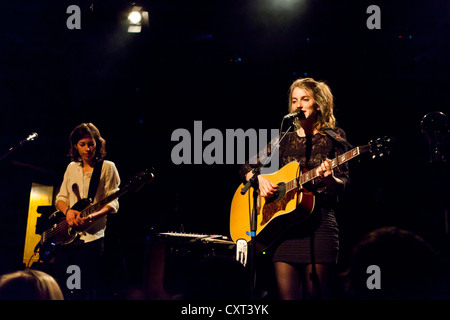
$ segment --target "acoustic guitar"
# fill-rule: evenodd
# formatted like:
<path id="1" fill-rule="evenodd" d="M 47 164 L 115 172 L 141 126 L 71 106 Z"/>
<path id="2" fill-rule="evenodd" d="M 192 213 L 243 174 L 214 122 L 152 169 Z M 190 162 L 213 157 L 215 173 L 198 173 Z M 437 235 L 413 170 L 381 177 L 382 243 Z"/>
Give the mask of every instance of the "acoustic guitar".
<path id="1" fill-rule="evenodd" d="M 278 186 L 275 196 L 267 199 L 259 195 L 259 189 L 256 195 L 256 204 L 257 224 L 255 233 L 256 247 L 259 252 L 267 249 L 279 239 L 285 232 L 307 220 L 314 213 L 315 203 L 315 195 L 304 187 L 306 183 L 318 177 L 317 167 L 309 171 L 301 168 L 299 163 L 294 161 L 287 164 L 275 173 L 262 175 Z M 254 202 L 254 190 L 252 186 L 244 195 L 240 193 L 245 184 L 241 184 L 236 191 L 232 200 L 230 214 L 230 236 L 235 243 L 240 239 L 248 241 L 252 240 L 251 225 L 251 214 Z M 331 168 L 335 168 L 360 155 L 368 153 L 374 158 L 381 157 L 389 153 L 390 146 L 392 142 L 391 138 L 386 137 L 370 141 L 367 145 L 355 147 L 331 160 Z"/>

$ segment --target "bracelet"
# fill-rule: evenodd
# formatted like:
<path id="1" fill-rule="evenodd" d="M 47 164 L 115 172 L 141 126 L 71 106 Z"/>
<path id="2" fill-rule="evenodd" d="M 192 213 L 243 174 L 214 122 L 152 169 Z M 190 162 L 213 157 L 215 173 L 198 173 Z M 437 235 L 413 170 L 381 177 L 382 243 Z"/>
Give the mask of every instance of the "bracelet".
<path id="1" fill-rule="evenodd" d="M 71 209 L 69 208 L 71 207 L 67 208 L 66 212 L 63 214 L 67 215 L 67 212 Z"/>

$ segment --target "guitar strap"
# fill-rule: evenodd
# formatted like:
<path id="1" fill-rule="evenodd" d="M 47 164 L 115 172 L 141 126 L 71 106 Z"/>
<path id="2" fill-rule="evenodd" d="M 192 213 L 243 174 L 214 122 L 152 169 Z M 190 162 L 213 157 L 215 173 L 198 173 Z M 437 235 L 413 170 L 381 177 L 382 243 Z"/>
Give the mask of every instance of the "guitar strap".
<path id="1" fill-rule="evenodd" d="M 100 161 L 95 164 L 89 185 L 88 198 L 92 202 L 93 202 L 97 191 L 101 173 L 103 164 L 103 161 Z"/>
<path id="2" fill-rule="evenodd" d="M 335 140 L 337 141 L 347 148 L 352 149 L 353 149 L 353 147 L 349 142 L 332 130 L 330 129 L 325 129 L 324 131 L 331 137 Z"/>

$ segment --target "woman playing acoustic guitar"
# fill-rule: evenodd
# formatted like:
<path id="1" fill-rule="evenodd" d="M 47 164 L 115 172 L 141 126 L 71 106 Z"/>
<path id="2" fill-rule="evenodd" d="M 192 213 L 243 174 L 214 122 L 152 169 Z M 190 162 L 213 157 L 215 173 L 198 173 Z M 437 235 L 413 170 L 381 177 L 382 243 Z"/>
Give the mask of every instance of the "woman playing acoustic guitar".
<path id="1" fill-rule="evenodd" d="M 315 194 L 315 210 L 304 224 L 300 225 L 287 234 L 283 235 L 274 248 L 273 253 L 274 268 L 280 299 L 288 300 L 301 299 L 329 299 L 332 295 L 332 279 L 334 268 L 337 262 L 339 250 L 339 233 L 334 210 L 338 195 L 344 191 L 349 181 L 348 168 L 347 163 L 331 169 L 330 161 L 346 151 L 346 147 L 325 133 L 325 129 L 331 129 L 345 140 L 345 132 L 337 126 L 333 111 L 334 107 L 333 96 L 327 84 L 310 78 L 305 78 L 293 81 L 289 93 L 289 113 L 299 112 L 294 122 L 296 130 L 287 134 L 280 143 L 279 150 L 279 160 L 280 168 L 294 161 L 300 163 L 300 168 L 311 170 L 316 168 L 318 177 L 303 187 Z M 260 196 L 270 199 L 277 192 L 277 185 L 273 183 L 260 174 L 258 178 Z M 247 181 L 253 176 L 252 165 L 244 164 L 240 170 L 241 178 Z"/>

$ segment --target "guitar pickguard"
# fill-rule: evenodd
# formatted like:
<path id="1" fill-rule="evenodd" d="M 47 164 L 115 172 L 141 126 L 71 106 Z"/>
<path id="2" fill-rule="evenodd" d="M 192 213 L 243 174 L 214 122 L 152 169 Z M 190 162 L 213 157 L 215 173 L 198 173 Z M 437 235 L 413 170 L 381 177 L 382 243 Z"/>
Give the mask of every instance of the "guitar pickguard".
<path id="1" fill-rule="evenodd" d="M 294 199 L 296 194 L 297 189 L 291 190 L 286 193 L 286 187 L 284 183 L 280 183 L 278 189 L 279 194 L 275 197 L 267 199 L 263 206 L 262 211 L 262 220 L 260 225 L 262 226 L 269 222 L 278 212 L 282 211 L 282 212 L 286 211 L 288 203 Z"/>

